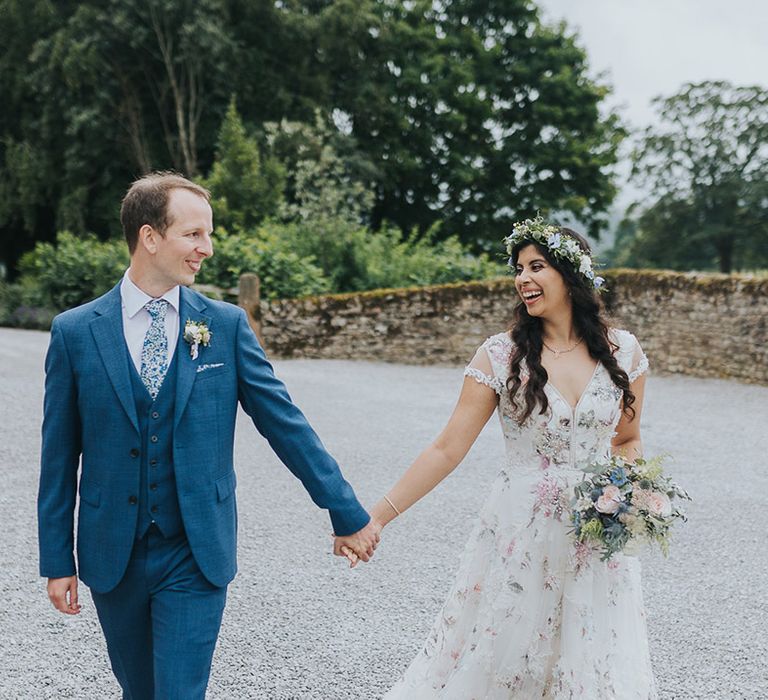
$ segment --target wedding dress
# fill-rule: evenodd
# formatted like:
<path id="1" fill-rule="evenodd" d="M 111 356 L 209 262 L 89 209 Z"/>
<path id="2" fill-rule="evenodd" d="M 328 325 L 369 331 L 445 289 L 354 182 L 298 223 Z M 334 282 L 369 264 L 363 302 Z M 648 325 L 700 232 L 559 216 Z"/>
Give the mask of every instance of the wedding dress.
<path id="1" fill-rule="evenodd" d="M 494 389 L 500 396 L 498 411 L 506 449 L 506 463 L 495 481 L 463 553 L 456 580 L 424 646 L 397 684 L 387 694 L 384 700 L 494 700 L 546 698 L 551 699 L 620 700 L 657 698 L 649 654 L 638 559 L 620 554 L 607 563 L 586 547 L 576 548 L 569 532 L 569 503 L 573 484 L 584 476 L 579 468 L 610 454 L 610 442 L 620 417 L 622 394 L 600 362 L 574 409 L 550 382 L 545 388 L 550 407 L 543 416 L 536 411 L 521 428 L 515 420 L 506 386 L 512 342 L 507 332 L 488 338 L 464 374 Z M 627 331 L 611 330 L 618 363 L 632 381 L 649 368 L 647 360 L 634 336 Z"/>

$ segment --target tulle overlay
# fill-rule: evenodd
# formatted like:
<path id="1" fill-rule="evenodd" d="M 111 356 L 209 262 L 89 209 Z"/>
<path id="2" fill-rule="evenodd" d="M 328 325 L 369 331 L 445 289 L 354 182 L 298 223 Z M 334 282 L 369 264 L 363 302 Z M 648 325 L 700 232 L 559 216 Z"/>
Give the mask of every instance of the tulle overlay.
<path id="1" fill-rule="evenodd" d="M 578 468 L 609 452 L 611 438 L 619 418 L 621 396 L 600 364 L 574 411 L 550 384 L 546 389 L 551 408 L 545 416 L 534 415 L 522 429 L 512 418 L 513 409 L 503 388 L 512 344 L 507 333 L 489 338 L 483 346 L 487 356 L 466 369 L 467 375 L 496 390 L 500 397 L 499 411 L 506 447 L 506 462 L 495 482 L 466 545 L 455 582 L 425 644 L 398 683 L 385 695 L 386 700 L 449 700 L 528 698 L 612 700 L 657 698 L 647 642 L 638 560 L 620 555 L 607 564 L 587 548 L 576 549 L 569 535 L 568 504 L 573 484 L 584 476 Z M 632 334 L 613 330 L 617 359 L 631 379 L 647 369 L 647 361 Z"/>

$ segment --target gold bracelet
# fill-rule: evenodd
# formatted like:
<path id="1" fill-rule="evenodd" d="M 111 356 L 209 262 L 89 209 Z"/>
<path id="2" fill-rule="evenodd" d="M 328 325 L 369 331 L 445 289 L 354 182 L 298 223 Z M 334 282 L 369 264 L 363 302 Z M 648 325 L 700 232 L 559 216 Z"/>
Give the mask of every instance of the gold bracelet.
<path id="1" fill-rule="evenodd" d="M 396 513 L 400 517 L 401 513 L 388 496 L 385 495 L 384 498 Z"/>

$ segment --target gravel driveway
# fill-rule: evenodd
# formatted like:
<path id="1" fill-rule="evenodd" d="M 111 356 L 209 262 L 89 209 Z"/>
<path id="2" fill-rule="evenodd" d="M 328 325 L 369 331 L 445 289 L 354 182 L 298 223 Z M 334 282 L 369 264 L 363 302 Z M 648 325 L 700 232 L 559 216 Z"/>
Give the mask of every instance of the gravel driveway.
<path id="1" fill-rule="evenodd" d="M 243 414 L 236 441 L 239 512 L 239 574 L 231 586 L 208 696 L 217 700 L 244 698 L 341 700 L 379 698 L 416 653 L 448 589 L 470 525 L 499 467 L 502 451 L 499 423 L 492 419 L 463 465 L 442 486 L 386 531 L 374 562 L 351 571 L 330 554 L 329 519 L 315 508 L 299 484 L 279 462 Z M 670 560 L 652 554 L 644 558 L 644 587 L 654 663 L 663 699 L 768 698 L 768 564 L 766 498 L 768 491 L 768 388 L 715 380 L 651 376 L 647 386 L 643 428 L 646 452 L 676 455 L 670 471 L 691 493 L 690 522 L 679 529 Z M 0 466 L 4 480 L 0 503 L 6 533 L 0 555 L 0 653 L 6 670 L 0 674 L 0 699 L 74 698 L 99 700 L 119 697 L 90 598 L 83 586 L 83 614 L 67 618 L 52 609 L 37 571 L 35 501 L 46 333 L 0 329 Z M 448 418 L 462 380 L 460 368 L 427 368 L 366 362 L 277 361 L 276 368 L 366 504 L 375 501 Z"/>

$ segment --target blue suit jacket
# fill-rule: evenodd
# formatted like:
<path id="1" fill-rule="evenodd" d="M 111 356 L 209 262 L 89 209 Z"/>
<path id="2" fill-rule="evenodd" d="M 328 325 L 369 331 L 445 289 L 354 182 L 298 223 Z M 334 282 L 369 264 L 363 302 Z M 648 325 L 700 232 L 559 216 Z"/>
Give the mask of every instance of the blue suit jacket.
<path id="1" fill-rule="evenodd" d="M 370 518 L 300 410 L 292 402 L 283 384 L 276 378 L 241 308 L 214 301 L 184 287 L 180 289 L 180 333 L 177 349 L 178 372 L 174 422 L 173 455 L 179 502 L 189 543 L 201 571 L 212 584 L 223 587 L 236 573 L 236 478 L 233 466 L 233 443 L 238 401 L 279 457 L 301 481 L 316 505 L 329 510 L 334 532 L 344 536 L 365 527 Z M 122 323 L 121 299 L 119 285 L 102 297 L 58 316 L 53 323 L 47 359 L 38 511 L 41 576 L 60 577 L 75 575 L 74 518 L 80 464 L 77 551 L 80 578 L 97 592 L 109 592 L 122 578 L 134 543 L 138 510 L 130 501 L 139 491 L 141 460 L 131 455 L 141 444 Z M 181 337 L 186 319 L 206 323 L 212 334 L 211 343 L 193 361 L 188 344 Z"/>

